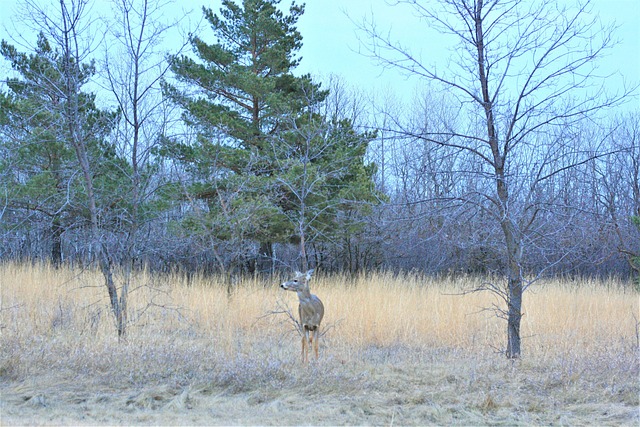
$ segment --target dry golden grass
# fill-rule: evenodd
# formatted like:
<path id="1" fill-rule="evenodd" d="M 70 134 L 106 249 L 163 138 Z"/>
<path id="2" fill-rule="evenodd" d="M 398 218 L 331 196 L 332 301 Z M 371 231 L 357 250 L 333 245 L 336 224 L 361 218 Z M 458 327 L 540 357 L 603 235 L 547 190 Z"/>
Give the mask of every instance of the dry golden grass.
<path id="1" fill-rule="evenodd" d="M 555 281 L 537 285 L 524 296 L 523 359 L 509 362 L 495 350 L 504 347 L 506 325 L 487 308 L 500 303 L 489 293 L 460 294 L 479 285 L 475 278 L 435 279 L 413 275 L 374 274 L 351 279 L 345 276 L 315 277 L 311 289 L 324 300 L 326 311 L 320 362 L 304 366 L 299 362 L 300 342 L 294 326 L 284 311 L 296 312 L 296 297 L 273 284 L 247 278 L 231 290 L 210 278 L 139 273 L 130 297 L 130 321 L 128 341 L 118 343 L 101 276 L 96 272 L 7 263 L 0 266 L 1 307 L 0 318 L 0 421 L 3 425 L 22 424 L 388 424 L 412 425 L 439 424 L 582 424 L 637 425 L 639 403 L 638 294 L 628 283 L 589 281 Z"/>

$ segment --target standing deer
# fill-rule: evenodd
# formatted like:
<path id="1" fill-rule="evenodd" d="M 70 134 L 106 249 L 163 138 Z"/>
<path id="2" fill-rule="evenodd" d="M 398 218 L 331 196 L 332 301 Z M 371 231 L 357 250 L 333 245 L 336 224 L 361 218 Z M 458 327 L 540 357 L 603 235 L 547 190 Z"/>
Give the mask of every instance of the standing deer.
<path id="1" fill-rule="evenodd" d="M 320 325 L 324 314 L 324 306 L 320 299 L 315 295 L 311 294 L 308 283 L 314 270 L 312 269 L 303 274 L 298 271 L 293 279 L 282 283 L 280 287 L 286 290 L 296 292 L 299 299 L 299 309 L 300 325 L 302 329 L 302 360 L 304 364 L 308 361 L 308 346 L 313 348 L 317 359 L 318 357 Z"/>

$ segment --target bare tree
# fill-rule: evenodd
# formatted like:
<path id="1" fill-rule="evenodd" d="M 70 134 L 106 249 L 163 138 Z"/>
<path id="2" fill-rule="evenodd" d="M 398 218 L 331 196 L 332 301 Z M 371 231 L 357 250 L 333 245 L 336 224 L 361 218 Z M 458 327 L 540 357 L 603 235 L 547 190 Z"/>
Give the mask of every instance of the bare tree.
<path id="1" fill-rule="evenodd" d="M 425 80 L 446 93 L 459 107 L 459 119 L 447 129 L 418 129 L 403 125 L 398 130 L 401 134 L 469 154 L 476 166 L 468 171 L 478 182 L 491 184 L 471 187 L 456 196 L 456 202 L 470 205 L 492 218 L 500 230 L 506 284 L 488 286 L 504 300 L 506 307 L 502 312 L 507 321 L 506 357 L 515 359 L 521 355 L 520 329 L 523 292 L 530 283 L 525 278 L 524 262 L 527 245 L 533 244 L 539 216 L 545 209 L 536 196 L 538 190 L 546 181 L 562 171 L 580 165 L 602 152 L 583 153 L 565 149 L 571 141 L 571 129 L 587 117 L 594 117 L 603 108 L 620 104 L 630 92 L 607 95 L 604 76 L 596 74 L 597 61 L 613 44 L 614 25 L 602 26 L 597 18 L 590 17 L 589 2 L 575 7 L 563 7 L 559 2 L 546 0 L 523 2 L 515 0 L 461 0 L 425 1 L 397 1 L 408 4 L 433 29 L 452 37 L 457 43 L 451 62 L 441 67 L 426 62 L 381 31 L 373 21 L 364 21 L 359 28 L 368 36 L 365 45 L 370 55 L 383 66 L 396 68 Z"/>
<path id="2" fill-rule="evenodd" d="M 151 214 L 151 201 L 159 182 L 152 152 L 167 124 L 170 113 L 161 95 L 160 82 L 169 67 L 163 52 L 159 48 L 164 33 L 176 24 L 162 24 L 163 7 L 169 3 L 146 0 L 137 1 L 113 0 L 116 19 L 103 21 L 109 26 L 104 38 L 98 32 L 101 22 L 92 18 L 89 0 L 61 0 L 49 3 L 24 0 L 25 14 L 33 26 L 49 36 L 62 59 L 55 82 L 63 106 L 64 140 L 74 149 L 84 188 L 91 248 L 103 274 L 119 338 L 125 338 L 128 323 L 127 304 L 133 266 L 139 251 L 138 241 L 140 227 Z M 90 105 L 95 109 L 95 95 L 82 92 L 82 86 L 95 82 L 95 58 L 100 42 L 105 42 L 105 81 L 116 102 L 120 120 L 113 114 L 108 114 L 99 120 L 86 113 Z M 118 286 L 114 266 L 121 262 L 125 268 L 124 281 Z M 99 168 L 105 162 L 109 163 L 111 175 L 104 177 Z M 102 156 L 91 150 L 96 144 L 103 148 Z M 117 251 L 119 244 L 124 249 Z"/>
<path id="3" fill-rule="evenodd" d="M 121 261 L 124 266 L 124 276 L 118 303 L 117 329 L 120 336 L 125 336 L 127 324 L 127 302 L 134 264 L 140 255 L 139 230 L 153 215 L 151 204 L 162 179 L 153 168 L 156 163 L 153 153 L 171 118 L 170 104 L 163 99 L 159 82 L 167 75 L 169 64 L 161 47 L 169 30 L 176 30 L 181 18 L 163 19 L 167 7 L 172 2 L 157 0 L 112 0 L 115 17 L 107 23 L 109 29 L 104 48 L 104 70 L 108 88 L 115 98 L 122 120 L 118 126 L 116 135 L 121 157 L 128 160 L 128 168 L 124 171 L 128 182 L 126 192 L 128 199 L 127 210 L 121 213 L 120 222 L 123 226 L 124 239 Z M 184 48 L 185 44 L 175 46 L 179 53 Z"/>
<path id="4" fill-rule="evenodd" d="M 635 261 L 640 253 L 640 238 L 637 227 L 633 223 L 632 217 L 640 217 L 640 115 L 638 110 L 612 121 L 611 130 L 606 133 L 608 146 L 612 154 L 602 159 L 596 159 L 589 163 L 590 181 L 594 190 L 594 202 L 597 212 L 601 217 L 599 224 L 607 224 L 607 228 L 602 225 L 598 229 L 606 228 L 615 237 L 616 247 L 613 252 L 618 251 L 626 261 L 636 275 L 640 274 L 640 267 Z"/>
<path id="5" fill-rule="evenodd" d="M 45 10 L 39 8 L 30 2 L 30 6 L 41 19 L 40 23 L 43 27 L 48 28 L 50 33 L 56 40 L 64 59 L 64 65 L 61 71 L 65 85 L 60 88 L 65 101 L 65 110 L 64 119 L 67 127 L 69 143 L 74 147 L 76 155 L 84 180 L 90 222 L 91 240 L 98 257 L 100 268 L 104 276 L 111 306 L 118 325 L 118 336 L 124 336 L 124 331 L 119 328 L 122 311 L 113 277 L 112 264 L 108 254 L 107 246 L 101 236 L 97 198 L 94 182 L 94 167 L 90 160 L 88 145 L 94 135 L 84 122 L 85 118 L 80 112 L 83 107 L 80 88 L 83 77 L 82 63 L 90 59 L 94 48 L 93 44 L 94 40 L 90 38 L 87 43 L 83 43 L 83 38 L 90 29 L 90 22 L 87 17 L 89 0 L 60 0 L 60 12 L 58 21 L 54 21 L 48 17 Z"/>
<path id="6" fill-rule="evenodd" d="M 94 100 L 83 96 L 81 88 L 87 81 L 88 75 L 93 74 L 93 63 L 90 59 L 95 49 L 95 41 L 91 22 L 88 16 L 89 0 L 60 0 L 58 4 L 58 13 L 52 13 L 45 6 L 29 0 L 24 3 L 29 17 L 35 26 L 51 37 L 62 58 L 62 64 L 59 78 L 61 83 L 57 88 L 64 105 L 63 119 L 67 142 L 74 148 L 83 179 L 85 190 L 92 246 L 95 250 L 108 292 L 112 310 L 117 320 L 121 318 L 122 313 L 118 299 L 116 286 L 113 280 L 113 273 L 105 242 L 101 238 L 99 216 L 94 179 L 94 166 L 90 160 L 89 145 L 99 132 L 87 120 L 87 116 L 82 113 L 87 103 Z M 118 330 L 120 336 L 122 331 Z"/>

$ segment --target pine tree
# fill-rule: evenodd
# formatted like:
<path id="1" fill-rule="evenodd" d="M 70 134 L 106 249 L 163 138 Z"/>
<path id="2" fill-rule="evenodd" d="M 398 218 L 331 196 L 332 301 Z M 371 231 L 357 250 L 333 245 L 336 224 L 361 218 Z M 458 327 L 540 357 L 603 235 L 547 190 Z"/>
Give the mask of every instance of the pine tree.
<path id="1" fill-rule="evenodd" d="M 174 146 L 174 154 L 192 164 L 203 180 L 200 184 L 191 188 L 195 197 L 209 201 L 213 217 L 220 218 L 223 210 L 227 219 L 241 215 L 243 224 L 225 221 L 212 226 L 217 237 L 228 238 L 233 234 L 239 237 L 252 239 L 261 243 L 260 253 L 270 259 L 272 243 L 285 240 L 294 232 L 277 200 L 281 198 L 275 174 L 277 168 L 271 147 L 271 137 L 281 131 L 287 120 L 305 105 L 320 102 L 326 95 L 308 76 L 296 77 L 291 73 L 300 61 L 294 57 L 302 44 L 302 38 L 295 25 L 305 8 L 292 3 L 288 16 L 278 9 L 279 0 L 243 0 L 241 5 L 225 0 L 218 16 L 205 7 L 204 14 L 217 38 L 216 44 L 209 44 L 195 35 L 191 42 L 199 61 L 184 56 L 173 58 L 173 70 L 178 80 L 198 89 L 198 95 L 194 96 L 166 84 L 165 92 L 185 109 L 184 120 L 198 130 L 199 138 L 195 146 Z M 226 205 L 220 201 L 226 199 L 230 202 Z"/>
<path id="2" fill-rule="evenodd" d="M 357 133 L 350 120 L 324 116 L 316 112 L 310 111 L 299 116 L 294 123 L 273 142 L 273 150 L 277 155 L 279 164 L 278 181 L 282 186 L 287 206 L 285 212 L 294 228 L 293 240 L 299 244 L 301 269 L 308 269 L 308 256 L 306 245 L 318 242 L 333 242 L 352 235 L 364 226 L 363 215 L 370 213 L 370 207 L 384 197 L 374 189 L 373 178 L 376 171 L 375 164 L 366 164 L 365 157 L 368 145 L 376 136 L 374 132 Z"/>
<path id="3" fill-rule="evenodd" d="M 305 240 L 320 238 L 330 239 L 337 228 L 338 212 L 350 208 L 345 201 L 371 199 L 373 166 L 364 166 L 364 153 L 373 135 L 356 133 L 351 123 L 317 113 L 328 94 L 307 75 L 294 77 L 293 71 L 300 62 L 296 55 L 302 45 L 302 38 L 295 25 L 305 9 L 293 3 L 286 15 L 278 9 L 279 0 L 243 0 L 241 5 L 225 0 L 219 15 L 205 8 L 204 13 L 216 37 L 216 42 L 210 45 L 195 35 L 191 41 L 197 60 L 186 56 L 174 57 L 172 70 L 183 88 L 165 84 L 165 93 L 183 108 L 185 122 L 198 132 L 196 144 L 167 143 L 166 152 L 185 163 L 195 178 L 189 189 L 189 198 L 205 201 L 207 208 L 182 223 L 192 232 L 211 236 L 236 248 L 246 247 L 243 242 L 259 242 L 258 270 L 267 270 L 273 257 L 272 243 L 300 243 L 302 264 L 306 263 Z M 312 182 L 305 180 L 305 172 L 317 175 Z M 236 255 L 240 259 L 247 256 L 247 252 Z"/>
<path id="4" fill-rule="evenodd" d="M 62 56 L 52 48 L 44 34 L 39 33 L 34 54 L 19 53 L 16 48 L 3 41 L 0 46 L 0 54 L 9 61 L 20 77 L 7 79 L 8 92 L 0 94 L 0 121 L 3 150 L 9 154 L 0 160 L 0 175 L 8 194 L 10 213 L 30 219 L 27 223 L 41 223 L 47 229 L 50 242 L 50 257 L 55 266 L 62 261 L 62 235 L 68 228 L 84 226 L 87 215 L 81 181 L 72 179 L 77 171 L 77 160 L 73 146 L 67 142 L 67 132 L 63 117 L 66 100 L 60 90 L 63 85 L 61 80 Z M 103 141 L 116 115 L 96 109 L 93 94 L 81 93 L 81 114 L 85 117 L 84 124 L 93 136 L 90 146 L 92 158 L 104 160 L 115 157 L 114 151 Z M 113 185 L 113 174 L 107 170 L 107 164 L 101 161 L 102 167 L 97 171 L 105 187 Z M 95 71 L 92 63 L 79 66 L 80 83 L 85 84 Z"/>

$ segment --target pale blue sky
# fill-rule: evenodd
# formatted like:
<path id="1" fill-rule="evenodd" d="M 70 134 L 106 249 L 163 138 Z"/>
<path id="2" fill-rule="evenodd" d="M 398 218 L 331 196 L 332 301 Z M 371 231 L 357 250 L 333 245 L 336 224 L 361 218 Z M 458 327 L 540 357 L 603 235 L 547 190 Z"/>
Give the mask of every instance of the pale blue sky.
<path id="1" fill-rule="evenodd" d="M 445 67 L 450 53 L 445 46 L 451 41 L 427 29 L 425 23 L 414 17 L 412 7 L 406 4 L 392 5 L 393 1 L 383 0 L 312 0 L 307 2 L 306 12 L 300 21 L 300 30 L 304 38 L 302 70 L 313 73 L 333 73 L 343 76 L 348 82 L 367 90 L 386 90 L 390 87 L 405 95 L 415 91 L 417 81 L 407 79 L 392 70 L 383 70 L 369 59 L 357 53 L 359 46 L 358 34 L 352 21 L 361 22 L 364 16 L 373 17 L 379 28 L 390 33 L 392 38 L 396 39 L 429 62 L 437 63 L 439 67 Z M 601 62 L 602 74 L 620 73 L 628 82 L 640 83 L 640 0 L 593 0 L 593 12 L 598 14 L 604 23 L 615 21 L 619 27 L 616 34 L 620 41 Z"/>
<path id="2" fill-rule="evenodd" d="M 391 91 L 397 93 L 399 97 L 408 97 L 416 88 L 417 80 L 407 79 L 392 70 L 383 70 L 370 59 L 358 53 L 360 48 L 359 35 L 353 21 L 359 22 L 366 16 L 373 17 L 381 30 L 390 31 L 391 36 L 430 61 L 444 67 L 450 53 L 446 48 L 446 40 L 429 31 L 425 23 L 420 21 L 413 15 L 411 7 L 403 4 L 394 6 L 387 0 L 306 0 L 306 13 L 300 19 L 298 27 L 303 37 L 302 62 L 298 71 L 321 77 L 333 74 L 340 76 L 349 84 L 366 92 Z M 601 63 L 603 73 L 619 73 L 629 82 L 637 84 L 640 80 L 640 0 L 594 0 L 593 9 L 605 23 L 615 21 L 620 27 L 617 33 L 620 42 Z M 11 25 L 18 21 L 13 13 L 21 0 L 0 0 L 1 9 L 0 24 L 0 39 L 10 39 L 17 34 Z M 202 17 L 200 9 L 203 4 L 217 11 L 222 3 L 218 0 L 211 1 L 195 0 L 175 0 L 174 12 L 193 9 L 190 19 L 193 23 Z M 94 9 L 107 14 L 109 9 L 102 7 L 108 2 L 97 0 Z M 6 70 L 7 64 L 0 64 L 0 71 Z M 35 0 L 43 4 L 52 0 Z M 288 4 L 289 0 L 283 0 L 282 4 Z M 30 34 L 21 32 L 22 37 Z"/>

